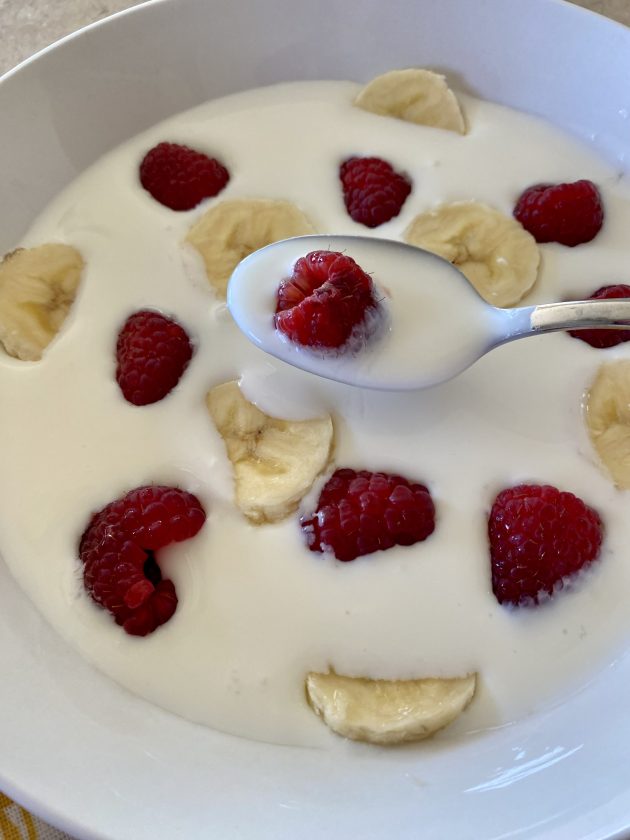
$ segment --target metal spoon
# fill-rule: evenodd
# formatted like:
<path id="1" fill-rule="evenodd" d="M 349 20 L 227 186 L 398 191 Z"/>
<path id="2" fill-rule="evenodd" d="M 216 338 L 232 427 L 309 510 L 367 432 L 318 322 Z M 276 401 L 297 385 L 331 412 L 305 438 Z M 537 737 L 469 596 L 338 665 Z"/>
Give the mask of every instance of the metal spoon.
<path id="1" fill-rule="evenodd" d="M 513 340 L 563 330 L 585 328 L 630 328 L 630 300 L 575 301 L 505 309 L 493 307 L 482 299 L 463 275 L 449 262 L 431 253 L 400 242 L 370 237 L 314 235 L 283 240 L 255 252 L 241 262 L 232 275 L 228 289 L 228 306 L 239 328 L 258 347 L 281 360 L 311 373 L 351 385 L 384 390 L 413 390 L 436 385 L 458 375 L 491 350 Z M 360 347 L 350 344 L 340 351 L 320 351 L 299 346 L 287 340 L 274 326 L 276 291 L 281 280 L 290 275 L 296 259 L 314 250 L 342 251 L 351 257 L 372 276 L 382 301 L 383 319 L 370 339 Z"/>

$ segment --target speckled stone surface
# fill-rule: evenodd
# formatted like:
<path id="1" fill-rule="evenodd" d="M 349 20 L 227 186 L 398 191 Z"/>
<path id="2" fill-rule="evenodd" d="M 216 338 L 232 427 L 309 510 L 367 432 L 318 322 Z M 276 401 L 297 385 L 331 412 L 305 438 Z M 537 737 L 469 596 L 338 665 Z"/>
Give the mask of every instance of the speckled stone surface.
<path id="1" fill-rule="evenodd" d="M 138 4 L 138 0 L 61 0 L 0 0 L 0 74 L 43 47 L 86 24 L 103 18 L 110 14 Z M 630 0 L 573 0 L 579 5 L 609 16 L 630 26 Z"/>
<path id="2" fill-rule="evenodd" d="M 24 59 L 51 43 L 85 25 L 127 8 L 138 4 L 139 0 L 132 2 L 128 0 L 52 0 L 0 0 L 0 75 Z"/>
<path id="3" fill-rule="evenodd" d="M 610 17 L 630 26 L 630 0 L 571 0 L 578 5 L 587 8 L 591 10 Z"/>

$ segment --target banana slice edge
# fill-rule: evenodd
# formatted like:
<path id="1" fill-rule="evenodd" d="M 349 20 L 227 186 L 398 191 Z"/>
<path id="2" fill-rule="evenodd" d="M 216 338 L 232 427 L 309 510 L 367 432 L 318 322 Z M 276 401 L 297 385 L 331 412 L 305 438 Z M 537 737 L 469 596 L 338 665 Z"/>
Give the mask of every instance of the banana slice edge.
<path id="1" fill-rule="evenodd" d="M 408 122 L 449 130 L 464 135 L 466 131 L 466 124 L 460 104 L 455 94 L 449 86 L 444 76 L 424 68 L 409 68 L 389 71 L 374 78 L 363 87 L 354 100 L 355 106 L 382 116 L 388 116 Z"/>
<path id="2" fill-rule="evenodd" d="M 529 293 L 537 281 L 540 264 L 540 251 L 533 237 L 513 218 L 486 204 L 473 200 L 463 200 L 440 204 L 416 215 L 405 231 L 403 237 L 405 242 L 435 253 L 458 267 L 477 291 L 489 304 L 499 307 L 513 306 Z"/>
<path id="3" fill-rule="evenodd" d="M 214 204 L 199 217 L 187 233 L 184 242 L 195 250 L 202 259 L 207 280 L 219 299 L 225 300 L 228 280 L 239 262 L 254 251 L 281 239 L 315 233 L 315 227 L 299 207 L 291 202 L 283 199 L 251 198 L 223 199 Z"/>
<path id="4" fill-rule="evenodd" d="M 305 681 L 305 689 L 308 703 L 333 732 L 349 739 L 382 745 L 390 745 L 423 740 L 449 725 L 467 708 L 474 696 L 477 684 L 477 673 L 455 678 L 425 678 L 417 680 L 394 681 L 342 676 L 332 671 L 328 673 L 309 672 Z"/>
<path id="5" fill-rule="evenodd" d="M 72 246 L 61 243 L 45 243 L 31 248 L 19 247 L 7 253 L 0 262 L 0 341 L 7 355 L 23 361 L 39 361 L 50 343 L 62 329 L 77 295 L 85 263 L 79 251 Z"/>
<path id="6" fill-rule="evenodd" d="M 586 391 L 583 403 L 584 420 L 590 440 L 601 466 L 619 489 L 625 490 L 630 489 L 630 359 L 617 359 L 600 365 L 593 380 Z"/>
<path id="7" fill-rule="evenodd" d="M 327 467 L 331 460 L 334 438 L 334 427 L 331 415 L 302 421 L 283 420 L 267 415 L 243 396 L 237 381 L 233 380 L 213 387 L 206 394 L 206 406 L 213 423 L 224 441 L 234 476 L 236 505 L 252 523 L 258 525 L 280 521 L 293 513 L 316 479 Z"/>

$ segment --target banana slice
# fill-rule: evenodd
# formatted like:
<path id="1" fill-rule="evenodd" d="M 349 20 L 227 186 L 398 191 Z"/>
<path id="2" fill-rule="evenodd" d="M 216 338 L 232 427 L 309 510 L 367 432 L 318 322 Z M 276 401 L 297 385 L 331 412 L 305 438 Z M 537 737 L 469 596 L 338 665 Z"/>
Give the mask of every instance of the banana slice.
<path id="1" fill-rule="evenodd" d="M 40 360 L 45 349 L 61 328 L 75 298 L 84 265 L 81 255 L 72 247 L 61 244 L 47 244 L 28 249 L 20 248 L 6 255 L 0 265 L 0 341 L 9 355 L 22 360 L 33 361 Z"/>
<path id="2" fill-rule="evenodd" d="M 334 732 L 347 738 L 378 744 L 393 744 L 424 739 L 448 725 L 463 712 L 473 698 L 476 686 L 476 673 L 462 678 L 446 679 L 433 678 L 403 681 L 389 681 L 347 677 L 334 674 L 309 673 L 306 679 L 306 689 L 308 700 L 315 711 Z"/>
<path id="3" fill-rule="evenodd" d="M 444 257 L 460 269 L 481 296 L 490 304 L 500 307 L 515 305 L 533 286 L 537 278 L 540 256 L 535 240 L 517 221 L 484 204 L 471 200 L 442 205 L 419 215 L 411 222 L 404 235 L 406 242 Z"/>
<path id="4" fill-rule="evenodd" d="M 233 465 L 236 489 L 236 503 L 248 519 L 257 524 L 277 521 L 292 513 L 329 461 L 332 447 L 333 427 L 330 416 L 304 421 L 287 421 L 268 416 L 243 397 L 237 382 L 233 381 L 215 387 L 207 394 L 206 403 L 211 417 L 225 442 L 228 456 Z"/>
<path id="5" fill-rule="evenodd" d="M 464 134 L 466 133 L 466 126 L 459 102 L 447 83 L 445 77 L 425 69 L 407 69 L 391 71 L 377 77 L 364 87 L 355 100 L 354 104 L 363 109 L 381 115 L 393 117 L 413 123 L 441 128 Z"/>
<path id="6" fill-rule="evenodd" d="M 233 271 L 241 260 L 256 250 L 281 239 L 314 233 L 314 227 L 300 209 L 288 201 L 261 199 L 236 199 L 223 201 L 209 209 L 190 230 L 186 239 L 202 256 L 209 281 L 220 297 L 225 298 L 227 283 Z"/>
<path id="7" fill-rule="evenodd" d="M 622 489 L 630 489 L 630 360 L 621 360 L 602 365 L 586 397 L 585 406 L 585 419 L 592 443 L 600 458 L 617 486 Z"/>

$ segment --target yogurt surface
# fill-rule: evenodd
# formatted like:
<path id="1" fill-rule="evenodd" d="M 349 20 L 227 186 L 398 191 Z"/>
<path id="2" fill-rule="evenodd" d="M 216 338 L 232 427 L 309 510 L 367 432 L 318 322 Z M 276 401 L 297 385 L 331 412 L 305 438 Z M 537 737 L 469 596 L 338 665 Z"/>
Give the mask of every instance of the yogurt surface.
<path id="1" fill-rule="evenodd" d="M 368 114 L 350 105 L 359 87 L 342 81 L 283 85 L 231 96 L 170 119 L 113 151 L 78 178 L 40 215 L 21 245 L 60 241 L 78 247 L 87 263 L 82 286 L 67 323 L 38 364 L 0 357 L 0 432 L 6 442 L 0 476 L 1 548 L 12 573 L 55 629 L 85 657 L 128 689 L 183 717 L 242 736 L 287 744 L 328 745 L 334 738 L 306 704 L 303 678 L 311 670 L 396 679 L 480 673 L 478 693 L 466 713 L 439 738 L 505 724 L 565 700 L 613 662 L 625 646 L 629 629 L 625 596 L 630 587 L 628 494 L 616 489 L 597 461 L 583 425 L 581 401 L 601 362 L 630 356 L 628 345 L 600 352 L 561 333 L 514 343 L 494 352 L 452 382 L 416 393 L 381 393 L 330 383 L 269 358 L 242 337 L 223 303 L 216 301 L 197 255 L 181 245 L 190 227 L 211 203 L 234 197 L 284 198 L 300 206 L 319 232 L 400 238 L 413 216 L 442 202 L 476 199 L 509 214 L 521 190 L 534 183 L 592 179 L 601 190 L 607 213 L 604 228 L 592 243 L 574 249 L 544 244 L 539 280 L 521 305 L 586 296 L 601 285 L 629 281 L 630 192 L 624 176 L 577 141 L 538 119 L 461 95 L 470 131 L 464 136 Z M 224 446 L 205 409 L 204 396 L 211 386 L 240 376 L 244 393 L 268 413 L 291 419 L 332 412 L 335 424 L 334 466 L 397 472 L 429 486 L 437 506 L 436 531 L 426 542 L 364 557 L 345 565 L 305 549 L 297 515 L 276 525 L 250 526 L 233 504 L 232 472 Z M 209 516 L 198 537 L 161 552 L 161 569 L 175 584 L 180 602 L 173 618 L 148 638 L 131 638 L 83 592 L 77 544 L 92 512 L 133 487 L 152 482 L 175 484 L 198 495 Z M 574 493 L 599 511 L 607 527 L 601 559 L 573 587 L 537 609 L 507 610 L 491 593 L 486 522 L 496 492 L 521 481 L 549 483 Z M 114 379 L 117 330 L 131 312 L 149 306 L 179 320 L 196 344 L 195 356 L 177 388 L 159 404 L 138 408 L 125 402 Z M 164 140 L 183 143 L 220 158 L 232 176 L 223 193 L 190 212 L 175 213 L 153 201 L 138 183 L 138 166 L 147 149 Z M 351 155 L 380 155 L 413 180 L 413 190 L 399 216 L 372 232 L 346 215 L 338 179 L 338 164 Z M 325 476 L 303 502 L 302 511 L 312 511 Z"/>

